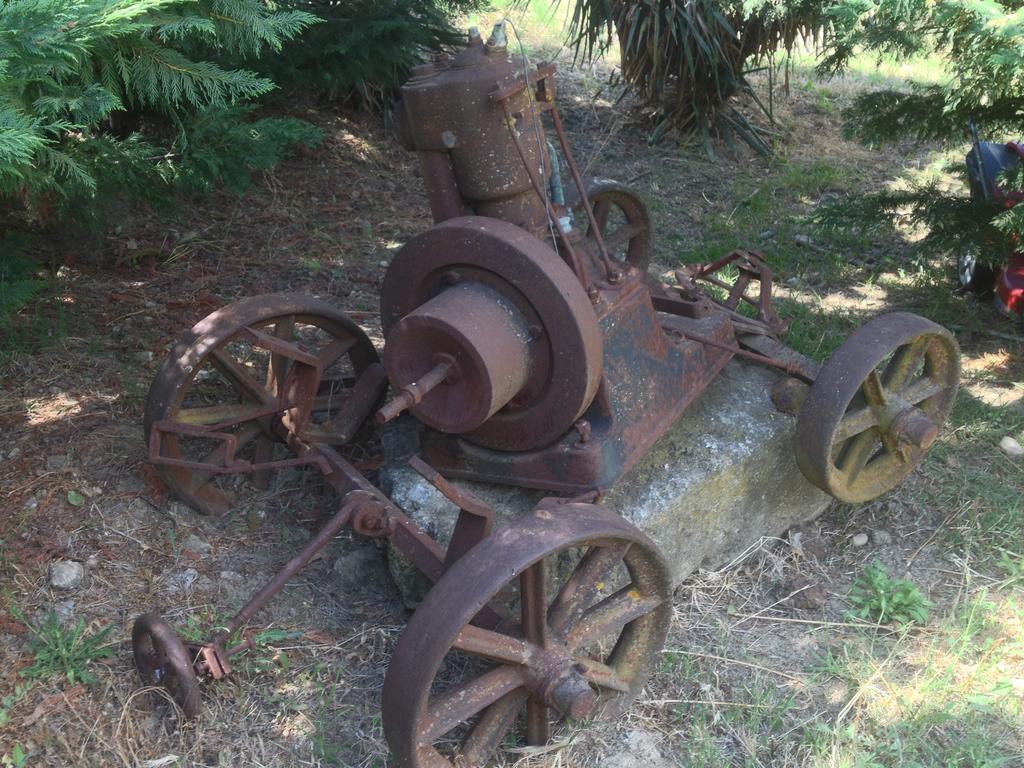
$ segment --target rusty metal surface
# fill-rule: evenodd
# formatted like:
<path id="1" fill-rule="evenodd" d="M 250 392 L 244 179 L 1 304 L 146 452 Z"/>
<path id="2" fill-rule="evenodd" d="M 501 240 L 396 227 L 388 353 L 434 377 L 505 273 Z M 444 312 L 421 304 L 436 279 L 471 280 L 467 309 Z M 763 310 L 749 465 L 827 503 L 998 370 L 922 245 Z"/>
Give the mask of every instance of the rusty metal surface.
<path id="1" fill-rule="evenodd" d="M 646 273 L 651 258 L 652 228 L 647 206 L 637 194 L 627 186 L 610 179 L 589 178 L 585 180 L 586 192 L 592 207 L 597 226 L 610 257 L 618 262 L 630 265 Z M 585 221 L 586 212 L 577 188 L 574 184 L 566 190 L 566 204 L 573 210 L 578 220 L 587 223 L 584 233 L 587 238 L 592 239 L 596 236 L 589 221 Z"/>
<path id="2" fill-rule="evenodd" d="M 529 375 L 524 387 L 506 406 L 480 426 L 464 435 L 471 442 L 504 451 L 527 450 L 556 441 L 589 406 L 601 381 L 602 339 L 592 304 L 576 277 L 548 245 L 508 222 L 481 217 L 468 217 L 447 221 L 413 238 L 395 256 L 386 274 L 381 295 L 381 320 L 390 349 L 392 333 L 401 330 L 400 320 L 455 285 L 477 284 L 496 292 L 522 316 L 530 336 L 520 342 L 528 347 Z M 484 331 L 467 340 L 473 345 L 490 343 Z M 385 354 L 388 367 L 404 364 Z M 409 372 L 408 379 L 414 379 L 417 372 Z"/>
<path id="3" fill-rule="evenodd" d="M 132 642 L 134 661 L 145 685 L 165 687 L 171 694 L 176 704 L 180 707 L 185 718 L 192 719 L 198 714 L 201 702 L 198 679 L 193 668 L 193 660 L 182 641 L 172 627 L 157 614 L 149 613 L 138 617 L 133 625 Z"/>
<path id="4" fill-rule="evenodd" d="M 493 529 L 495 514 L 494 510 L 471 492 L 452 483 L 418 456 L 413 456 L 409 461 L 409 465 L 448 499 L 458 507 L 460 511 L 448 545 L 445 557 L 445 571 L 470 549 L 488 536 Z"/>
<path id="5" fill-rule="evenodd" d="M 534 192 L 528 169 L 541 168 L 546 177 L 549 166 L 538 113 L 529 89 L 519 87 L 515 64 L 509 59 L 505 46 L 472 43 L 453 57 L 422 66 L 401 89 L 403 106 L 408 124 L 408 136 L 421 157 L 428 194 L 436 222 L 447 220 L 460 206 L 480 215 L 506 220 L 539 235 L 548 230 L 547 212 L 543 202 Z M 522 137 L 526 163 L 521 162 L 514 145 L 509 141 L 502 108 L 488 97 L 504 86 L 516 91 L 505 98 L 512 112 L 517 114 L 515 129 Z"/>
<path id="6" fill-rule="evenodd" d="M 170 351 L 148 392 L 143 426 L 151 457 L 164 480 L 179 499 L 205 514 L 219 514 L 232 507 L 232 495 L 212 481 L 217 475 L 235 471 L 246 472 L 288 465 L 271 462 L 234 462 L 235 454 L 248 444 L 274 444 L 273 423 L 286 419 L 296 431 L 308 423 L 310 412 L 322 407 L 331 413 L 342 398 L 318 397 L 315 388 L 321 372 L 347 357 L 358 386 L 359 377 L 377 362 L 377 354 L 364 332 L 338 309 L 325 302 L 301 294 L 277 294 L 242 300 L 210 314 L 182 336 Z M 312 353 L 283 343 L 283 338 L 273 342 L 264 329 L 274 329 L 274 335 L 290 335 L 297 324 L 315 327 L 334 341 L 317 351 L 319 371 L 312 370 Z M 201 392 L 204 383 L 197 375 L 216 371 L 231 384 L 231 390 L 216 392 L 220 402 L 203 398 L 202 408 L 183 407 L 191 392 Z M 195 426 L 202 433 L 205 421 L 218 445 L 205 456 L 184 456 L 181 437 Z M 261 371 L 246 366 L 233 355 L 233 346 L 241 339 L 271 346 Z M 345 424 L 341 438 L 351 435 L 351 424 Z M 380 385 L 379 371 L 371 370 L 369 375 Z M 204 470 L 189 459 L 208 465 Z M 232 426 L 229 436 L 222 430 Z M 359 407 L 367 408 L 364 397 Z M 225 420 L 225 408 L 232 414 Z"/>
<path id="7" fill-rule="evenodd" d="M 411 406 L 412 413 L 428 426 L 442 431 L 463 434 L 477 429 L 524 390 L 531 377 L 531 362 L 530 319 L 504 293 L 480 282 L 468 279 L 468 275 L 403 317 L 388 330 L 385 362 L 393 388 L 402 390 L 420 380 L 424 373 L 441 368 L 442 372 L 432 389 Z"/>
<path id="8" fill-rule="evenodd" d="M 671 590 L 667 567 L 652 542 L 619 516 L 598 506 L 545 500 L 531 514 L 495 533 L 456 562 L 424 600 L 400 637 L 385 680 L 381 703 L 385 734 L 399 765 L 409 768 L 484 764 L 516 723 L 517 713 L 526 709 L 526 742 L 546 743 L 553 713 L 614 717 L 626 707 L 641 689 L 663 644 L 669 623 Z M 483 607 L 504 601 L 512 618 L 504 624 L 487 630 L 472 622 Z M 445 688 L 436 687 L 446 655 L 453 651 L 482 663 L 465 665 L 462 680 L 444 674 Z M 568 574 L 558 573 L 559 556 L 578 551 L 582 556 Z M 437 742 L 453 732 L 457 740 L 454 754 Z"/>
<path id="9" fill-rule="evenodd" d="M 423 454 L 429 463 L 448 476 L 573 493 L 609 487 L 631 468 L 712 380 L 733 355 L 721 346 L 736 345 L 729 318 L 720 313 L 698 319 L 675 317 L 655 312 L 640 280 L 629 278 L 612 292 L 600 324 L 605 350 L 601 389 L 575 428 L 564 432 L 558 442 L 534 449 L 513 452 L 493 450 L 456 436 L 427 432 L 422 437 Z M 690 333 L 716 342 L 715 347 L 687 339 Z"/>
<path id="10" fill-rule="evenodd" d="M 798 465 L 811 482 L 842 501 L 859 502 L 875 498 L 895 486 L 922 460 L 949 413 L 959 385 L 959 352 L 955 339 L 944 327 L 910 313 L 893 313 L 874 318 L 847 338 L 820 372 L 808 393 L 798 416 L 795 446 Z"/>
<path id="11" fill-rule="evenodd" d="M 789 322 L 779 318 L 772 308 L 771 296 L 773 283 L 773 273 L 762 256 L 752 251 L 736 250 L 711 263 L 689 265 L 677 271 L 676 276 L 682 293 L 704 293 L 697 285 L 703 281 L 725 292 L 725 298 L 709 297 L 737 321 L 751 321 L 738 313 L 740 301 L 756 309 L 756 320 L 766 331 L 779 335 L 787 330 Z M 731 285 L 718 276 L 725 268 L 735 268 L 738 272 L 737 278 Z M 759 284 L 757 294 L 754 298 L 746 293 L 752 282 Z"/>

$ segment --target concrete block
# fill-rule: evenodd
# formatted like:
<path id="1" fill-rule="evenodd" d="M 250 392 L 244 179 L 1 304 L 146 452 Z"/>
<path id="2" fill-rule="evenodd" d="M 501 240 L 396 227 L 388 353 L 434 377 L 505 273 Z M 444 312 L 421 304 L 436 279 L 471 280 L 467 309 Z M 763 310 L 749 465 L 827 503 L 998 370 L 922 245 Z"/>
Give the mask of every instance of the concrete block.
<path id="1" fill-rule="evenodd" d="M 790 527 L 818 516 L 831 499 L 806 481 L 795 464 L 792 445 L 796 418 L 777 412 L 768 394 L 779 373 L 735 359 L 631 471 L 612 487 L 600 503 L 631 521 L 658 543 L 671 566 L 675 584 L 700 567 L 714 569 L 729 562 L 762 536 L 778 536 Z M 450 537 L 458 510 L 409 467 L 396 461 L 383 469 L 382 484 L 393 500 L 430 533 L 443 542 Z M 457 481 L 495 508 L 499 524 L 529 511 L 546 493 L 490 484 Z M 392 557 L 392 572 L 407 597 L 416 590 L 409 582 L 408 566 Z"/>

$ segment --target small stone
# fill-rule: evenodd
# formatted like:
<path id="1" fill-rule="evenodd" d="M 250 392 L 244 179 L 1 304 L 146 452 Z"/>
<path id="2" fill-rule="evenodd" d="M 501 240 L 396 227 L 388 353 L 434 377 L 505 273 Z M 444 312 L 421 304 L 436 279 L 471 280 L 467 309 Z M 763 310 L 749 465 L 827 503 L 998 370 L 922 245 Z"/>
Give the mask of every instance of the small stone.
<path id="1" fill-rule="evenodd" d="M 171 574 L 166 581 L 166 585 L 167 591 L 172 593 L 181 592 L 190 592 L 199 576 L 198 571 L 193 568 L 189 568 L 182 571 Z"/>
<path id="2" fill-rule="evenodd" d="M 30 511 L 35 510 L 38 506 L 38 500 L 34 497 L 30 497 L 25 503 L 25 509 Z"/>
<path id="3" fill-rule="evenodd" d="M 192 532 L 184 541 L 182 547 L 183 551 L 188 551 L 201 558 L 209 555 L 212 549 L 211 544 Z"/>
<path id="4" fill-rule="evenodd" d="M 98 555 L 92 554 L 86 559 L 86 567 L 90 569 L 97 568 L 99 561 Z"/>
<path id="5" fill-rule="evenodd" d="M 240 573 L 228 570 L 224 570 L 219 573 L 218 578 L 218 584 L 221 594 L 225 596 L 229 604 L 239 603 L 243 603 L 247 601 L 252 592 L 251 580 L 248 579 Z"/>
<path id="6" fill-rule="evenodd" d="M 893 539 L 892 534 L 883 529 L 876 529 L 871 532 L 871 539 L 874 544 L 878 546 L 885 546 L 891 543 Z"/>
<path id="7" fill-rule="evenodd" d="M 361 594 L 371 593 L 379 596 L 388 594 L 391 590 L 391 582 L 383 552 L 371 543 L 359 542 L 358 546 L 351 551 L 341 554 L 335 561 L 333 567 L 334 576 L 332 582 L 342 594 Z"/>
<path id="8" fill-rule="evenodd" d="M 785 595 L 789 596 L 790 603 L 796 608 L 802 610 L 818 610 L 825 606 L 828 594 L 823 585 L 812 580 L 805 576 L 799 575 L 787 581 L 783 587 Z"/>
<path id="9" fill-rule="evenodd" d="M 766 229 L 759 234 L 759 238 L 763 240 L 769 239 L 775 236 L 775 231 L 772 229 Z"/>
<path id="10" fill-rule="evenodd" d="M 68 459 L 66 455 L 52 455 L 47 457 L 46 464 L 47 471 L 58 471 L 66 468 L 68 464 Z"/>
<path id="11" fill-rule="evenodd" d="M 149 350 L 138 352 L 137 356 L 137 360 L 141 363 L 145 363 L 152 362 L 154 358 L 154 353 Z"/>
<path id="12" fill-rule="evenodd" d="M 76 601 L 70 597 L 66 599 L 57 601 L 53 605 L 53 611 L 57 616 L 59 620 L 62 624 L 70 624 L 74 617 L 74 613 L 76 605 Z"/>
<path id="13" fill-rule="evenodd" d="M 601 762 L 602 768 L 634 768 L 640 764 L 648 768 L 668 768 L 673 764 L 663 756 L 659 748 L 659 737 L 655 733 L 639 729 L 633 729 L 626 734 L 624 743 L 619 750 L 605 756 Z"/>
<path id="14" fill-rule="evenodd" d="M 68 561 L 62 560 L 51 563 L 50 570 L 50 583 L 52 587 L 59 589 L 74 589 L 80 587 L 85 575 L 85 569 L 82 564 L 74 561 Z"/>
<path id="15" fill-rule="evenodd" d="M 863 547 L 868 543 L 869 539 L 868 534 L 864 533 L 858 533 L 853 535 L 851 539 L 851 543 L 856 547 Z"/>
<path id="16" fill-rule="evenodd" d="M 1019 457 L 1024 456 L 1024 446 L 1021 445 L 1019 441 L 1012 437 L 1007 435 L 1000 440 L 999 447 L 1005 454 L 1011 457 Z"/>
<path id="17" fill-rule="evenodd" d="M 7 460 L 11 460 L 15 459 L 19 456 L 21 452 L 20 448 L 16 446 L 9 451 L 7 455 Z"/>
<path id="18" fill-rule="evenodd" d="M 384 260 L 382 260 L 379 262 L 379 266 L 382 267 L 386 267 L 388 266 L 388 262 Z"/>

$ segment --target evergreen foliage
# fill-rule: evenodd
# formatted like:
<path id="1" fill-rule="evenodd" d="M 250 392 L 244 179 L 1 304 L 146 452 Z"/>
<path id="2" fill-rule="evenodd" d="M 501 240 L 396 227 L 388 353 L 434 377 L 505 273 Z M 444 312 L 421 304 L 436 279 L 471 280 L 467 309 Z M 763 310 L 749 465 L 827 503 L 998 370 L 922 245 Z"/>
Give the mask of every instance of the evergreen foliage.
<path id="1" fill-rule="evenodd" d="M 410 69 L 423 60 L 425 54 L 452 46 L 463 36 L 448 23 L 451 15 L 479 8 L 482 0 L 284 0 L 290 7 L 307 9 L 321 19 L 321 23 L 307 29 L 300 38 L 286 47 L 282 56 L 266 60 L 266 71 L 282 86 L 312 91 L 325 98 L 334 99 L 382 112 L 389 106 L 396 90 L 406 78 Z"/>
<path id="2" fill-rule="evenodd" d="M 1017 0 L 843 0 L 827 11 L 833 31 L 821 67 L 827 73 L 841 72 L 856 51 L 865 49 L 898 56 L 925 55 L 940 57 L 946 62 L 949 76 L 942 85 L 919 85 L 860 94 L 845 114 L 847 134 L 871 145 L 907 140 L 944 145 L 963 145 L 968 118 L 973 118 L 983 139 L 999 141 L 1020 137 L 1024 123 L 1024 9 Z M 927 227 L 929 234 L 917 246 L 946 252 L 975 247 L 982 260 L 1000 261 L 1016 235 L 1024 234 L 1024 205 L 1013 209 L 974 203 L 966 195 L 966 183 L 957 194 L 933 184 L 924 184 L 899 193 L 885 192 L 853 202 L 834 205 L 822 212 L 822 220 L 837 226 L 878 226 L 899 217 Z M 1019 173 L 999 181 L 1005 188 L 1021 190 L 1024 179 Z M 963 176 L 962 163 L 955 170 Z"/>
<path id="3" fill-rule="evenodd" d="M 0 295 L 0 333 L 9 331 L 11 315 L 33 297 L 42 287 L 44 283 L 38 277 L 39 265 L 25 254 L 24 239 L 12 233 L 0 239 Z"/>
<path id="4" fill-rule="evenodd" d="M 147 168 L 169 154 L 133 135 L 124 141 L 111 130 L 111 121 L 126 112 L 153 111 L 177 129 L 176 143 L 187 144 L 189 120 L 207 109 L 220 108 L 265 94 L 274 87 L 272 81 L 246 69 L 225 67 L 203 53 L 249 57 L 268 49 L 276 50 L 316 19 L 302 11 L 275 12 L 259 0 L 6 0 L 0 7 L 0 197 L 17 197 L 31 206 L 36 217 L 45 218 L 65 199 L 96 198 L 104 173 L 113 172 L 122 188 L 126 171 L 150 181 L 155 176 L 168 178 L 167 169 Z"/>
<path id="5" fill-rule="evenodd" d="M 766 118 L 772 119 L 771 109 L 759 99 L 748 78 L 751 72 L 773 66 L 776 51 L 790 52 L 796 42 L 820 31 L 824 23 L 822 0 L 765 0 L 753 3 L 736 0 L 574 0 L 570 31 L 577 57 L 587 59 L 604 50 L 617 33 L 621 54 L 623 79 L 639 94 L 653 127 L 650 140 L 655 141 L 672 129 L 701 134 L 707 143 L 713 137 L 738 138 L 764 154 L 769 151 L 771 132 L 736 108 L 734 96 L 748 94 Z"/>
<path id="6" fill-rule="evenodd" d="M 206 110 L 190 124 L 190 142 L 183 152 L 178 175 L 182 183 L 190 188 L 202 190 L 209 189 L 215 180 L 233 190 L 242 192 L 249 183 L 251 173 L 269 168 L 276 164 L 297 144 L 309 147 L 317 145 L 323 137 L 321 131 L 310 124 L 294 118 L 266 118 L 255 120 L 246 119 L 252 112 L 252 107 L 237 107 Z"/>
<path id="7" fill-rule="evenodd" d="M 233 187 L 242 187 L 250 171 L 270 167 L 294 143 L 314 144 L 319 135 L 313 127 L 296 120 L 253 120 L 250 111 L 239 106 L 274 89 L 272 80 L 239 63 L 277 50 L 317 19 L 301 9 L 278 10 L 266 0 L 3 0 L 0 4 L 0 209 L 20 212 L 22 221 L 40 228 L 98 226 L 110 209 L 127 202 L 164 198 L 180 182 L 191 188 L 207 188 L 222 177 Z M 33 273 L 32 260 L 7 247 L 0 258 L 0 320 L 2 324 L 44 284 Z"/>

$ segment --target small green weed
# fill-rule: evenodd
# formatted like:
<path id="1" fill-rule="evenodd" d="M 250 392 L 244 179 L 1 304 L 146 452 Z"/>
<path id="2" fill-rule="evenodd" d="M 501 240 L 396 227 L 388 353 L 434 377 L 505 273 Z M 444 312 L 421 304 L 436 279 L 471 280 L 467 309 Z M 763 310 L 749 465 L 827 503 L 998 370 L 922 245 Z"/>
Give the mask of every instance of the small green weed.
<path id="1" fill-rule="evenodd" d="M 31 686 L 24 684 L 22 685 L 17 685 L 12 693 L 0 697 L 0 728 L 4 727 L 9 723 L 10 719 L 9 711 L 15 704 L 23 698 Z"/>
<path id="2" fill-rule="evenodd" d="M 0 765 L 3 768 L 22 768 L 27 765 L 29 754 L 25 752 L 20 744 L 15 744 L 11 751 L 0 756 Z"/>
<path id="3" fill-rule="evenodd" d="M 34 656 L 33 664 L 20 673 L 24 676 L 37 679 L 47 679 L 58 676 L 66 677 L 70 684 L 91 683 L 96 679 L 86 668 L 92 661 L 113 656 L 113 649 L 103 644 L 113 627 L 113 623 L 94 634 L 87 634 L 85 619 L 79 619 L 73 628 L 65 629 L 55 613 L 50 613 L 39 627 L 34 627 L 19 614 L 12 611 L 17 618 L 28 626 L 31 634 L 28 649 Z"/>
<path id="4" fill-rule="evenodd" d="M 1024 555 L 1003 549 L 998 564 L 999 568 L 1004 572 L 1005 576 L 1004 580 L 1000 582 L 1000 586 L 1010 587 L 1024 585 Z"/>
<path id="5" fill-rule="evenodd" d="M 863 575 L 855 583 L 849 597 L 854 609 L 851 613 L 857 618 L 875 621 L 880 624 L 890 624 L 903 625 L 925 622 L 932 605 L 913 582 L 907 580 L 890 578 L 884 568 L 877 562 L 865 568 Z"/>

